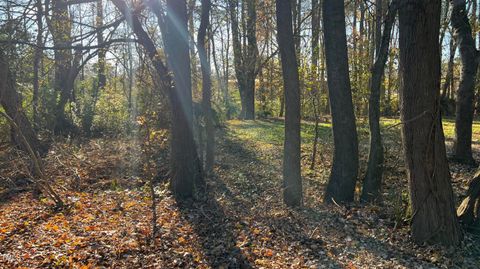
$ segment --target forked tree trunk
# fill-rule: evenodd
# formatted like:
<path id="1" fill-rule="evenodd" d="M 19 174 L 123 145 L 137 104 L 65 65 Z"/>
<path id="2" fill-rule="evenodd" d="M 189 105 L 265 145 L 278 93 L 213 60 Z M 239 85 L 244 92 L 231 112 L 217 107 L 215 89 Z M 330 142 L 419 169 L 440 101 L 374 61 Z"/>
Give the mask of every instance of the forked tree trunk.
<path id="1" fill-rule="evenodd" d="M 295 49 L 292 21 L 292 10 L 290 1 L 280 0 L 276 0 L 276 9 L 278 40 L 282 64 L 285 99 L 286 108 L 285 113 L 285 133 L 283 163 L 283 198 L 286 205 L 291 206 L 301 206 L 303 198 L 301 174 L 300 153 L 300 86 L 297 59 Z"/>
<path id="2" fill-rule="evenodd" d="M 333 127 L 334 144 L 335 148 L 334 153 L 333 164 L 330 177 L 326 191 L 324 201 L 329 203 L 333 200 L 336 202 L 349 202 L 353 201 L 358 169 L 358 144 L 355 117 L 353 107 L 349 73 L 346 34 L 344 0 L 325 0 L 323 4 L 323 24 L 329 94 Z"/>
<path id="3" fill-rule="evenodd" d="M 363 182 L 361 200 L 365 202 L 371 202 L 377 200 L 379 197 L 383 172 L 383 165 L 384 159 L 382 139 L 380 129 L 380 98 L 381 88 L 386 62 L 388 58 L 389 47 L 392 27 L 396 18 L 398 0 L 393 0 L 390 5 L 388 13 L 386 17 L 384 29 L 377 52 L 376 60 L 372 69 L 370 81 L 369 113 L 370 145 L 368 163 L 366 175 Z"/>
<path id="4" fill-rule="evenodd" d="M 466 0 L 451 0 L 452 7 L 451 23 L 454 30 L 454 36 L 459 47 L 462 64 L 462 71 L 460 83 L 457 92 L 454 150 L 454 156 L 456 160 L 463 163 L 474 164 L 475 162 L 472 155 L 472 128 L 474 109 L 475 87 L 476 76 L 478 65 L 479 53 L 475 47 L 475 42 L 472 35 L 472 30 L 470 25 L 466 8 Z"/>
<path id="5" fill-rule="evenodd" d="M 418 243 L 439 243 L 445 245 L 457 245 L 462 237 L 455 211 L 451 179 L 446 155 L 445 142 L 441 121 L 440 108 L 440 58 L 439 35 L 441 0 L 402 0 L 399 10 L 399 28 L 400 32 L 399 45 L 400 51 L 401 87 L 400 92 L 403 147 L 408 174 L 411 207 L 412 211 L 411 230 L 414 241 Z"/>

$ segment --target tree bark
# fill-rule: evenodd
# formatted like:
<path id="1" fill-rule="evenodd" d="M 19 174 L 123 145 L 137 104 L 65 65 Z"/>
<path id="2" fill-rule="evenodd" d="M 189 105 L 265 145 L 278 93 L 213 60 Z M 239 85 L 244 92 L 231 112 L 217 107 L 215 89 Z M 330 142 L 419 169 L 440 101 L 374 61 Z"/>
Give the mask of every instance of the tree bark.
<path id="1" fill-rule="evenodd" d="M 99 95 L 106 85 L 106 54 L 107 48 L 100 48 L 98 52 L 97 73 L 97 83 L 93 87 L 90 103 L 86 105 L 84 113 L 84 117 L 82 123 L 84 132 L 87 136 L 91 136 L 91 131 L 93 120 L 95 114 L 96 104 L 98 100 Z M 104 43 L 103 30 L 101 30 L 104 24 L 103 23 L 104 16 L 103 15 L 103 0 L 97 0 L 96 7 L 96 15 L 95 22 L 97 29 L 97 44 L 101 44 Z M 128 99 L 131 99 L 130 95 Z"/>
<path id="2" fill-rule="evenodd" d="M 315 120 L 315 133 L 312 154 L 310 169 L 314 169 L 316 161 L 317 150 L 318 146 L 319 132 L 319 117 L 317 99 L 319 94 L 319 90 L 318 79 L 319 74 L 318 70 L 320 54 L 320 48 L 319 44 L 320 38 L 320 12 L 321 12 L 319 0 L 312 0 L 312 16 L 311 20 L 312 28 L 311 52 L 312 58 L 311 67 L 312 85 L 312 89 L 311 93 L 312 103 Z"/>
<path id="3" fill-rule="evenodd" d="M 199 162 L 193 135 L 193 122 L 189 50 L 189 42 L 183 37 L 188 33 L 187 24 L 186 4 L 185 0 L 167 0 L 168 11 L 167 18 L 163 18 L 163 12 L 156 2 L 151 2 L 151 7 L 158 19 L 164 40 L 168 63 L 173 72 L 174 78 L 171 77 L 169 70 L 164 64 L 152 40 L 143 28 L 139 19 L 123 0 L 111 0 L 123 15 L 131 18 L 127 22 L 137 37 L 138 41 L 145 49 L 162 82 L 162 88 L 167 92 L 172 110 L 170 166 L 171 186 L 173 193 L 180 198 L 187 198 L 193 195 L 195 184 L 199 185 L 203 181 L 201 176 Z"/>
<path id="4" fill-rule="evenodd" d="M 446 155 L 445 142 L 441 120 L 439 99 L 440 81 L 440 58 L 439 35 L 441 2 L 437 0 L 402 0 L 399 10 L 399 28 L 400 32 L 399 43 L 400 53 L 401 85 L 400 92 L 403 148 L 408 174 L 411 207 L 413 213 L 411 222 L 412 236 L 416 243 L 439 243 L 445 245 L 457 245 L 462 237 L 455 212 L 453 194 L 449 169 Z"/>
<path id="5" fill-rule="evenodd" d="M 283 198 L 286 205 L 291 206 L 300 206 L 302 203 L 302 186 L 300 156 L 300 145 L 301 141 L 300 134 L 300 86 L 292 23 L 292 16 L 291 1 L 277 0 L 276 5 L 277 27 L 279 48 L 281 57 L 283 75 L 285 99 L 286 108 L 285 113 L 285 133 L 283 163 Z"/>
<path id="6" fill-rule="evenodd" d="M 171 137 L 172 171 L 176 171 L 172 176 L 172 187 L 173 191 L 177 196 L 184 197 L 191 197 L 193 193 L 193 187 L 195 183 L 197 154 L 193 134 L 192 90 L 191 81 L 191 72 L 189 42 L 185 37 L 188 36 L 187 15 L 186 0 L 167 0 L 167 13 L 165 19 L 166 22 L 165 49 L 167 53 L 167 60 L 169 68 L 173 71 L 174 77 L 175 90 L 172 95 L 171 101 L 172 113 L 172 132 Z"/>
<path id="7" fill-rule="evenodd" d="M 55 108 L 55 118 L 53 124 L 53 130 L 58 133 L 70 133 L 74 127 L 73 123 L 65 116 L 65 107 L 71 97 L 73 90 L 73 83 L 69 79 L 73 62 L 73 54 L 71 49 L 57 49 L 54 53 L 54 61 L 55 71 L 54 88 L 58 96 L 58 101 Z M 52 12 L 51 19 L 47 20 L 47 22 L 53 37 L 53 42 L 56 47 L 67 47 L 71 46 L 71 34 L 72 26 L 68 8 L 68 3 L 64 0 L 54 0 L 52 3 Z"/>
<path id="8" fill-rule="evenodd" d="M 28 147 L 23 140 L 22 135 L 35 153 L 37 157 L 44 155 L 47 151 L 47 147 L 41 144 L 37 137 L 36 133 L 22 108 L 22 100 L 18 93 L 16 92 L 15 81 L 9 68 L 9 64 L 2 48 L 0 48 L 0 103 L 8 116 L 13 120 L 20 130 L 21 134 L 14 126 L 11 126 L 11 142 L 19 149 L 28 154 L 30 153 Z"/>
<path id="9" fill-rule="evenodd" d="M 39 123 L 38 111 L 39 105 L 39 72 L 41 60 L 43 55 L 43 50 L 40 48 L 43 44 L 43 8 L 41 0 L 37 0 L 36 6 L 37 12 L 36 18 L 37 20 L 37 32 L 36 43 L 37 47 L 35 49 L 33 68 L 33 94 L 32 98 L 33 118 L 33 124 L 34 128 L 38 127 Z"/>
<path id="10" fill-rule="evenodd" d="M 345 19 L 344 1 L 336 0 L 325 0 L 323 4 L 323 14 L 324 36 L 329 94 L 332 118 L 334 142 L 335 149 L 332 169 L 329 181 L 325 195 L 325 202 L 329 203 L 333 200 L 336 202 L 349 202 L 353 201 L 358 169 L 358 144 L 355 117 L 353 107 L 348 64 Z"/>
<path id="11" fill-rule="evenodd" d="M 475 87 L 476 76 L 478 65 L 479 53 L 475 47 L 475 42 L 472 35 L 472 29 L 470 25 L 466 8 L 466 0 L 451 0 L 452 8 L 451 23 L 454 30 L 454 36 L 459 47 L 462 64 L 462 71 L 460 83 L 457 92 L 454 150 L 454 158 L 461 163 L 474 164 L 475 160 L 473 159 L 471 146 L 472 142 L 472 128 L 474 109 Z"/>
<path id="12" fill-rule="evenodd" d="M 206 174 L 212 173 L 214 161 L 214 130 L 212 114 L 211 97 L 211 71 L 210 62 L 207 53 L 206 47 L 208 43 L 206 36 L 207 29 L 210 23 L 209 20 L 211 5 L 210 0 L 202 0 L 202 6 L 200 27 L 199 28 L 197 38 L 198 49 L 200 58 L 202 75 L 202 104 L 206 125 L 206 141 L 205 170 Z"/>
<path id="13" fill-rule="evenodd" d="M 467 192 L 467 196 L 460 205 L 457 210 L 457 215 L 460 221 L 464 225 L 469 226 L 473 225 L 479 221 L 479 214 L 478 207 L 480 204 L 480 169 L 469 182 L 469 186 Z"/>
<path id="14" fill-rule="evenodd" d="M 375 14 L 376 12 L 375 19 L 375 58 L 378 59 L 378 55 L 380 52 L 381 48 L 381 44 L 383 36 L 382 34 L 383 14 L 383 0 L 376 0 L 375 7 L 376 9 Z"/>
<path id="15" fill-rule="evenodd" d="M 445 81 L 442 88 L 441 98 L 446 100 L 449 97 L 447 93 L 450 85 L 453 78 L 454 64 L 455 53 L 457 46 L 453 38 L 451 39 L 450 40 L 450 52 L 449 59 L 447 67 L 447 72 L 445 77 Z"/>
<path id="16" fill-rule="evenodd" d="M 361 200 L 365 202 L 371 202 L 379 199 L 382 180 L 384 156 L 382 139 L 380 129 L 380 98 L 381 88 L 386 62 L 388 58 L 389 47 L 391 35 L 391 31 L 396 18 L 398 0 L 393 0 L 391 3 L 386 17 L 384 29 L 377 52 L 376 60 L 372 68 L 370 81 L 369 114 L 370 142 L 370 146 L 367 169 L 366 175 L 363 182 Z"/>
<path id="17" fill-rule="evenodd" d="M 247 12 L 246 13 L 247 19 L 243 13 L 242 16 L 242 20 L 246 20 L 245 27 L 242 26 L 244 42 L 242 41 L 239 29 L 238 10 L 238 0 L 229 0 L 229 9 L 231 20 L 232 37 L 234 54 L 234 64 L 237 81 L 241 99 L 242 110 L 241 108 L 240 118 L 250 120 L 255 119 L 255 80 L 257 72 L 257 54 L 256 23 L 256 4 L 255 0 L 247 0 L 242 3 L 242 5 L 246 5 Z"/>

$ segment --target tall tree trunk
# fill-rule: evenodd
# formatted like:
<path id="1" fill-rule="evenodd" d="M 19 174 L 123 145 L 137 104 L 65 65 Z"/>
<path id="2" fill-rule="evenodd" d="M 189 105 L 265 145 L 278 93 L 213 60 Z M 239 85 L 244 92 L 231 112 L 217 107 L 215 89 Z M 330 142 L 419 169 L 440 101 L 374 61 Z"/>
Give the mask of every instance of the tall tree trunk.
<path id="1" fill-rule="evenodd" d="M 38 127 L 39 123 L 38 109 L 39 107 L 39 72 L 41 60 L 43 55 L 43 50 L 40 48 L 43 44 L 43 8 L 41 0 L 37 0 L 36 6 L 37 12 L 36 18 L 37 20 L 37 32 L 36 43 L 37 47 L 35 49 L 33 68 L 33 94 L 32 98 L 33 116 L 33 124 L 34 128 Z"/>
<path id="2" fill-rule="evenodd" d="M 198 87 L 198 80 L 199 76 L 197 66 L 198 66 L 195 48 L 195 43 L 192 37 L 190 40 L 190 51 L 192 79 L 192 92 L 194 96 L 198 96 L 199 92 Z M 195 30 L 195 18 L 196 0 L 188 0 L 187 6 L 188 18 L 188 24 L 189 34 L 190 36 L 194 36 Z"/>
<path id="3" fill-rule="evenodd" d="M 302 203 L 302 182 L 301 178 L 300 149 L 300 86 L 298 70 L 298 65 L 296 56 L 292 23 L 292 18 L 291 1 L 277 0 L 276 5 L 277 27 L 279 48 L 281 57 L 283 75 L 285 99 L 286 108 L 285 115 L 285 133 L 283 163 L 283 198 L 286 205 L 291 206 L 300 206 Z"/>
<path id="4" fill-rule="evenodd" d="M 398 0 L 393 0 L 390 6 L 386 17 L 384 29 L 377 54 L 376 60 L 373 66 L 370 80 L 369 115 L 370 141 L 369 157 L 368 160 L 367 171 L 363 183 L 361 200 L 365 202 L 371 202 L 379 199 L 381 185 L 383 172 L 383 164 L 384 160 L 382 140 L 380 129 L 380 98 L 381 86 L 388 54 L 392 28 L 396 18 Z"/>
<path id="5" fill-rule="evenodd" d="M 65 114 L 65 107 L 71 97 L 73 89 L 73 82 L 69 81 L 72 66 L 73 58 L 72 50 L 70 48 L 66 49 L 56 49 L 54 55 L 55 76 L 54 83 L 54 88 L 58 96 L 58 101 L 55 108 L 55 117 L 53 125 L 54 130 L 59 133 L 69 133 L 74 127 L 73 123 L 69 120 L 67 118 Z M 56 47 L 70 47 L 72 42 L 71 37 L 72 24 L 69 13 L 67 0 L 54 0 L 52 3 L 52 12 L 51 19 L 47 21 L 53 37 L 53 42 Z"/>
<path id="6" fill-rule="evenodd" d="M 441 0 L 403 0 L 399 9 L 399 23 L 400 35 L 399 39 L 401 78 L 402 80 L 400 92 L 403 147 L 408 173 L 411 206 L 413 214 L 411 223 L 412 237 L 416 243 L 440 243 L 446 245 L 457 245 L 462 237 L 455 212 L 453 194 L 449 169 L 446 155 L 444 135 L 441 120 L 439 100 L 440 76 L 440 57 L 439 36 Z"/>
<path id="7" fill-rule="evenodd" d="M 210 39 L 212 50 L 212 57 L 215 69 L 215 73 L 217 78 L 218 83 L 222 92 L 223 98 L 223 103 L 225 111 L 226 119 L 229 120 L 231 119 L 231 115 L 230 100 L 228 88 L 228 72 L 224 71 L 229 69 L 228 68 L 224 68 L 223 65 L 228 65 L 228 61 L 226 59 L 229 57 L 224 57 L 224 47 L 223 32 L 221 32 L 220 37 L 220 47 L 221 53 L 222 68 L 221 68 L 217 59 L 217 56 L 215 44 L 215 39 L 212 33 L 212 37 Z M 221 69 L 222 71 L 223 74 L 221 74 Z"/>
<path id="8" fill-rule="evenodd" d="M 448 15 L 449 13 L 450 7 L 451 6 L 447 3 L 444 8 L 441 20 L 441 24 L 440 37 L 440 46 L 442 46 L 446 31 L 448 27 L 450 19 Z"/>
<path id="9" fill-rule="evenodd" d="M 207 27 L 208 29 L 210 23 L 209 20 L 211 5 L 210 0 L 202 0 L 202 6 L 200 27 L 199 28 L 197 38 L 198 49 L 200 58 L 202 73 L 202 104 L 206 125 L 206 146 L 205 169 L 206 174 L 212 173 L 214 161 L 214 130 L 212 114 L 211 99 L 211 70 L 210 63 L 206 48 L 208 43 L 206 39 Z"/>
<path id="10" fill-rule="evenodd" d="M 302 6 L 302 0 L 291 0 L 292 19 L 293 25 L 293 31 L 295 50 L 297 61 L 299 61 L 301 50 L 301 45 L 300 47 L 301 39 L 301 28 L 302 18 L 301 14 Z M 300 65 L 300 63 L 297 64 Z"/>
<path id="11" fill-rule="evenodd" d="M 454 36 L 459 46 L 462 64 L 462 71 L 460 83 L 457 92 L 456 118 L 455 127 L 454 154 L 455 159 L 463 163 L 467 163 L 471 164 L 475 163 L 472 154 L 472 128 L 474 108 L 475 84 L 479 57 L 479 53 L 475 47 L 475 42 L 472 35 L 472 30 L 470 25 L 466 8 L 466 0 L 451 0 L 452 10 L 451 21 L 454 32 Z"/>
<path id="12" fill-rule="evenodd" d="M 251 120 L 255 119 L 255 82 L 257 71 L 257 53 L 258 55 L 256 32 L 256 23 L 257 17 L 256 4 L 256 0 L 247 0 L 247 14 L 246 35 L 248 43 L 247 47 L 246 76 L 245 101 L 243 118 L 246 119 Z"/>
<path id="13" fill-rule="evenodd" d="M 312 28 L 311 53 L 312 57 L 311 68 L 312 91 L 311 94 L 312 104 L 314 112 L 315 122 L 315 133 L 312 154 L 310 169 L 314 169 L 316 161 L 317 149 L 318 145 L 319 133 L 319 119 L 318 106 L 317 101 L 319 93 L 318 77 L 319 73 L 318 71 L 320 52 L 320 48 L 319 44 L 320 38 L 320 7 L 319 0 L 312 0 L 312 16 L 311 20 Z"/>
<path id="14" fill-rule="evenodd" d="M 98 52 L 97 73 L 97 83 L 93 85 L 92 93 L 90 103 L 87 104 L 84 113 L 84 117 L 82 123 L 84 132 L 87 136 L 91 136 L 91 129 L 92 125 L 99 94 L 104 88 L 106 85 L 106 52 L 107 48 L 100 48 Z M 103 0 L 97 0 L 96 7 L 96 11 L 95 24 L 97 28 L 97 44 L 103 44 L 104 40 L 102 26 L 103 28 Z M 131 99 L 130 94 L 128 99 Z"/>
<path id="15" fill-rule="evenodd" d="M 375 58 L 378 59 L 378 55 L 380 52 L 381 48 L 381 44 L 383 36 L 382 35 L 383 15 L 383 0 L 376 0 L 375 23 Z"/>
<path id="16" fill-rule="evenodd" d="M 330 203 L 333 199 L 337 202 L 353 202 L 358 170 L 358 143 L 354 111 L 353 110 L 352 96 L 349 75 L 345 20 L 344 0 L 325 0 L 323 4 L 323 16 L 324 36 L 329 94 L 332 118 L 334 142 L 335 149 L 332 169 L 325 196 L 325 202 Z"/>
<path id="17" fill-rule="evenodd" d="M 453 78 L 454 64 L 455 53 L 457 46 L 453 38 L 451 38 L 450 41 L 450 52 L 449 59 L 447 67 L 447 72 L 445 77 L 445 81 L 442 88 L 442 94 L 441 96 L 444 101 L 448 101 L 449 100 L 445 100 L 450 96 L 447 93 L 450 86 Z"/>
<path id="18" fill-rule="evenodd" d="M 245 119 L 255 119 L 255 80 L 257 72 L 257 53 L 256 26 L 256 0 L 247 0 L 242 3 L 242 8 L 246 8 L 246 15 L 242 13 L 242 25 L 243 35 L 241 35 L 239 29 L 238 10 L 238 0 L 229 0 L 229 10 L 231 21 L 232 36 L 234 55 L 234 64 L 242 106 L 240 118 Z"/>
<path id="19" fill-rule="evenodd" d="M 2 48 L 0 48 L 0 103 L 6 113 L 15 123 L 21 131 L 21 135 L 15 127 L 11 125 L 11 133 L 12 143 L 18 148 L 28 154 L 29 152 L 28 146 L 23 142 L 22 134 L 31 148 L 37 156 L 37 157 L 46 153 L 47 148 L 42 145 L 38 139 L 36 133 L 22 108 L 22 100 L 16 90 L 15 84 L 15 80 L 9 68 L 9 64 Z"/>
<path id="20" fill-rule="evenodd" d="M 185 38 L 188 34 L 186 0 L 166 0 L 167 7 L 166 22 L 165 48 L 167 53 L 167 59 L 169 68 L 173 71 L 175 88 L 171 98 L 172 116 L 171 152 L 172 158 L 171 162 L 173 174 L 172 175 L 172 187 L 173 191 L 177 196 L 184 197 L 190 197 L 193 193 L 193 187 L 195 183 L 197 155 L 193 134 L 192 90 L 191 79 L 191 72 L 189 44 L 189 40 Z"/>
<path id="21" fill-rule="evenodd" d="M 145 49 L 162 82 L 162 89 L 166 91 L 169 97 L 172 116 L 171 131 L 170 173 L 171 179 L 171 187 L 175 195 L 180 198 L 192 197 L 195 184 L 201 184 L 202 180 L 199 162 L 193 135 L 193 124 L 192 101 L 190 68 L 189 41 L 184 38 L 187 34 L 187 16 L 185 0 L 167 0 L 167 13 L 165 19 L 158 2 L 150 2 L 152 9 L 157 16 L 164 40 L 168 63 L 174 75 L 173 82 L 169 71 L 162 61 L 157 49 L 135 13 L 128 7 L 124 0 L 111 0 L 123 15 L 131 19 L 126 21 L 137 37 L 138 41 Z"/>

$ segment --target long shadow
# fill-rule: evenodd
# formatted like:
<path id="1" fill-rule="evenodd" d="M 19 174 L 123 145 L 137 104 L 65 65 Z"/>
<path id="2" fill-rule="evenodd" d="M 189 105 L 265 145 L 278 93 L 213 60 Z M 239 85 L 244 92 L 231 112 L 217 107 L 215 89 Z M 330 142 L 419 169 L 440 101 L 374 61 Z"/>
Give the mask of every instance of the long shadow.
<path id="1" fill-rule="evenodd" d="M 227 216 L 222 207 L 216 200 L 211 190 L 206 189 L 206 198 L 202 201 L 178 201 L 180 211 L 190 223 L 199 238 L 207 263 L 213 268 L 254 268 L 237 244 L 236 240 L 237 236 L 233 231 L 232 223 L 240 222 L 233 216 Z"/>
<path id="2" fill-rule="evenodd" d="M 234 172 L 243 174 L 243 179 L 233 178 L 235 179 L 220 178 L 221 173 L 211 176 L 207 181 L 207 188 L 204 199 L 197 201 L 178 202 L 182 214 L 191 224 L 198 237 L 207 261 L 210 266 L 214 268 L 222 267 L 235 268 L 252 268 L 253 257 L 249 259 L 238 245 L 239 232 L 249 230 L 248 224 L 242 224 L 244 217 L 251 217 L 255 215 L 251 208 L 265 202 L 262 198 L 267 195 L 278 196 L 274 189 L 279 189 L 276 184 L 280 185 L 280 178 L 277 182 L 261 172 L 267 168 L 275 169 L 274 165 L 259 159 L 256 153 L 239 140 L 222 131 L 218 133 L 219 146 L 226 152 L 224 158 L 217 161 L 217 172 L 221 170 L 228 174 Z M 272 236 L 279 238 L 287 234 L 295 241 L 305 245 L 308 253 L 307 259 L 319 264 L 328 264 L 336 268 L 342 268 L 342 266 L 328 257 L 327 251 L 322 251 L 323 247 L 320 240 L 310 238 L 290 220 L 283 220 L 273 221 L 261 216 L 255 216 L 255 220 L 273 231 Z M 290 257 L 297 258 L 299 254 L 292 252 Z M 320 246 L 316 249 L 309 246 Z M 217 201 L 222 200 L 222 205 Z M 242 228 L 238 228 L 239 224 Z"/>
<path id="3" fill-rule="evenodd" d="M 257 221 L 270 228 L 273 232 L 274 236 L 280 236 L 287 240 L 291 240 L 298 243 L 305 251 L 305 258 L 320 264 L 329 264 L 331 268 L 343 268 L 344 266 L 331 258 L 328 253 L 333 250 L 333 252 L 339 252 L 333 246 L 329 246 L 327 241 L 306 233 L 297 220 L 283 216 L 284 217 L 264 218 L 257 218 Z M 224 146 L 229 153 L 235 156 L 237 169 L 251 176 L 247 178 L 255 178 L 257 182 L 249 182 L 250 189 L 260 185 L 258 181 L 263 181 L 273 184 L 271 180 L 263 180 L 265 176 L 258 172 L 252 171 L 240 166 L 244 163 L 252 162 L 259 167 L 273 167 L 274 165 L 259 160 L 254 151 L 228 134 L 221 133 L 220 137 L 224 142 Z M 364 236 L 357 232 L 352 234 L 342 230 L 342 226 L 340 222 L 338 228 L 334 228 L 337 234 L 346 236 L 349 235 L 359 242 L 366 250 L 374 255 L 382 258 L 386 256 L 398 257 L 398 256 L 411 258 L 416 260 L 420 263 L 429 263 L 426 261 L 419 261 L 411 254 L 389 245 L 375 238 Z M 319 222 L 323 219 L 336 219 L 335 214 L 312 208 L 299 208 L 297 212 L 301 217 L 309 220 L 309 223 Z M 240 201 L 232 190 L 228 188 L 227 184 L 219 178 L 215 178 L 216 189 L 224 193 L 225 197 L 233 202 L 237 208 L 239 206 L 250 208 L 255 200 L 251 200 L 246 202 L 242 199 Z M 245 129 L 262 127 L 265 128 L 272 128 L 271 123 L 283 122 L 280 120 L 269 120 L 255 125 L 249 125 L 239 127 Z M 261 187 L 262 191 L 267 191 L 273 188 L 263 185 Z M 331 132 L 330 128 L 325 127 L 321 127 L 324 133 Z M 407 267 L 411 265 L 403 262 L 401 258 L 398 262 Z M 241 196 L 245 196 L 249 189 L 240 192 Z M 231 164 L 221 164 L 227 170 Z M 257 202 L 263 202 L 260 198 Z M 237 185 L 234 190 L 238 190 Z M 325 227 L 319 227 L 320 230 Z"/>
<path id="4" fill-rule="evenodd" d="M 269 169 L 279 169 L 276 165 L 259 159 L 254 149 L 238 139 L 222 130 L 218 135 L 219 146 L 225 153 L 217 162 L 217 172 L 221 171 L 207 180 L 208 184 L 204 199 L 197 201 L 179 202 L 179 206 L 183 216 L 188 219 L 199 238 L 204 254 L 209 265 L 214 268 L 222 267 L 235 268 L 253 268 L 252 262 L 242 250 L 237 241 L 239 237 L 239 230 L 234 227 L 242 222 L 243 218 L 256 215 L 251 209 L 261 203 L 268 203 L 263 198 L 267 195 L 277 195 L 281 179 L 276 180 L 268 177 L 262 170 Z M 315 236 L 306 232 L 302 224 L 301 219 L 306 219 L 309 224 L 319 223 L 323 219 L 333 219 L 338 217 L 333 213 L 312 208 L 301 208 L 295 211 L 300 216 L 300 220 L 285 215 L 273 218 L 268 215 L 255 216 L 255 221 L 270 230 L 273 238 L 278 238 L 289 243 L 293 248 L 290 255 L 292 259 L 297 257 L 296 245 L 302 251 L 302 255 L 305 260 L 313 262 L 318 266 L 327 264 L 332 268 L 343 268 L 344 266 L 330 257 L 341 250 L 329 245 L 326 236 Z M 369 252 L 379 257 L 391 254 L 395 257 L 401 256 L 405 257 L 410 255 L 376 239 L 343 231 L 339 222 L 339 228 L 335 228 L 335 233 L 329 232 L 328 235 L 336 234 L 345 236 L 350 235 L 356 240 Z M 237 176 L 232 179 L 230 173 L 240 173 L 244 175 L 241 181 Z M 255 166 L 259 169 L 251 169 Z M 227 175 L 224 179 L 221 175 Z M 325 227 L 319 227 L 320 231 Z M 378 249 L 386 249 L 382 252 Z M 402 264 L 408 267 L 410 264 Z"/>
<path id="5" fill-rule="evenodd" d="M 196 201 L 178 201 L 178 205 L 181 213 L 189 222 L 200 239 L 200 243 L 207 262 L 213 268 L 252 268 L 254 267 L 237 244 L 238 233 L 236 233 L 234 228 L 235 224 L 241 222 L 241 217 L 237 214 L 228 214 L 225 209 L 217 200 L 220 197 L 227 199 L 232 203 L 234 208 L 248 208 L 244 201 L 240 200 L 231 188 L 216 175 L 212 175 L 207 180 L 207 188 Z M 242 147 L 238 144 L 225 142 L 224 146 L 228 152 L 235 152 L 235 155 L 246 159 L 255 160 L 256 157 L 250 152 L 244 151 Z M 222 166 L 225 170 L 231 169 L 231 163 L 218 162 L 218 166 Z M 220 139 L 225 139 L 223 133 L 226 131 L 222 130 L 217 133 L 222 134 Z"/>

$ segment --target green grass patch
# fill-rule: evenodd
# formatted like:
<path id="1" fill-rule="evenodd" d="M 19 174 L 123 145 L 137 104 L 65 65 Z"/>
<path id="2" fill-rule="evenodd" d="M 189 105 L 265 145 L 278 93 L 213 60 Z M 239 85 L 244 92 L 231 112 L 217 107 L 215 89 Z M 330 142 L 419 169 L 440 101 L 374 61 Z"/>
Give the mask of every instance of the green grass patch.
<path id="1" fill-rule="evenodd" d="M 282 145 L 284 138 L 284 121 L 280 119 L 265 119 L 252 121 L 232 120 L 227 123 L 232 134 L 241 139 L 247 141 L 255 141 L 260 144 Z M 399 137 L 401 126 L 399 119 L 387 118 L 382 118 L 381 121 L 382 130 L 386 136 L 390 136 Z M 307 121 L 302 121 L 301 130 L 302 144 L 312 144 L 315 134 L 315 123 Z M 332 124 L 323 122 L 319 124 L 319 136 L 321 141 L 326 142 L 332 142 Z M 445 135 L 447 139 L 454 139 L 455 120 L 451 118 L 443 119 L 443 124 Z M 368 138 L 368 122 L 365 121 L 361 122 L 357 122 L 357 130 L 361 140 Z M 480 137 L 480 121 L 474 121 L 473 126 L 473 135 L 474 141 Z"/>

